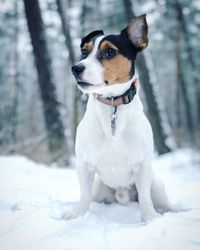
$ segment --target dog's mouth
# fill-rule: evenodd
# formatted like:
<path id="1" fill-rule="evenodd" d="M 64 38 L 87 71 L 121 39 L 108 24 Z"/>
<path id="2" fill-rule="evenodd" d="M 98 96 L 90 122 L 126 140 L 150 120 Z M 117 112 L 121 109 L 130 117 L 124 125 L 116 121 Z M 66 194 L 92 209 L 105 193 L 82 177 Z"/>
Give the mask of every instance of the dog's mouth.
<path id="1" fill-rule="evenodd" d="M 93 84 L 83 81 L 77 81 L 78 86 L 82 87 L 83 88 L 87 87 L 94 86 Z"/>
<path id="2" fill-rule="evenodd" d="M 105 84 L 92 84 L 85 81 L 79 81 L 81 80 L 77 81 L 77 85 L 80 90 L 84 93 L 87 94 L 94 93 L 98 93 L 99 90 L 105 87 Z"/>

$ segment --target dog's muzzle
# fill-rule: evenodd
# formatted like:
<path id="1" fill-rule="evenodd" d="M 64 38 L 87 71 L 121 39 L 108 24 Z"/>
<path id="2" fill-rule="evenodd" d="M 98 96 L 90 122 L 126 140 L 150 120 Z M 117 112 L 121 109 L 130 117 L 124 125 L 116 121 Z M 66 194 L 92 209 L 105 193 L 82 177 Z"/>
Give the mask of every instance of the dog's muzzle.
<path id="1" fill-rule="evenodd" d="M 79 78 L 80 80 L 81 75 L 85 69 L 85 66 L 82 64 L 80 63 L 71 67 L 72 72 L 78 82 Z"/>
<path id="2" fill-rule="evenodd" d="M 76 79 L 78 85 L 83 88 L 91 86 L 93 86 L 93 84 L 88 83 L 82 80 L 82 73 L 84 72 L 85 68 L 85 66 L 83 64 L 79 63 L 79 64 L 72 66 L 72 68 L 71 69 L 73 74 Z"/>

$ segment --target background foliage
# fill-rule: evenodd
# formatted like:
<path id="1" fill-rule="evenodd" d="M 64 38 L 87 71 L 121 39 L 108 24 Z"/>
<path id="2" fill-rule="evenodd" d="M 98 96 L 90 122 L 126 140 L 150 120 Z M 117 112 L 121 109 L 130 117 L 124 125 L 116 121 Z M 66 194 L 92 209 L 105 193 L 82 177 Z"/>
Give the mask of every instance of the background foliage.
<path id="1" fill-rule="evenodd" d="M 144 71 L 144 65 L 141 66 L 142 78 L 148 74 L 158 108 L 155 112 L 162 118 L 162 130 L 168 135 L 163 139 L 171 151 L 175 147 L 199 147 L 200 111 L 200 48 L 199 44 L 200 38 L 200 2 L 196 0 L 137 0 L 132 1 L 118 0 L 39 0 L 39 9 L 42 20 L 42 35 L 47 47 L 46 56 L 50 62 L 49 72 L 55 91 L 53 98 L 57 103 L 53 106 L 58 110 L 59 121 L 62 126 L 48 126 L 45 114 L 45 107 L 49 107 L 49 101 L 42 97 L 42 91 L 51 92 L 48 82 L 43 82 L 43 90 L 41 87 L 35 62 L 35 53 L 33 49 L 30 31 L 27 24 L 28 17 L 32 20 L 32 13 L 28 16 L 24 7 L 31 4 L 31 1 L 1 0 L 0 5 L 0 150 L 1 154 L 24 154 L 36 160 L 51 163 L 55 161 L 62 163 L 69 162 L 74 152 L 75 129 L 85 110 L 86 99 L 76 88 L 75 82 L 70 71 L 70 66 L 80 58 L 79 46 L 81 37 L 91 31 L 103 28 L 106 34 L 117 33 L 126 26 L 129 19 L 129 14 L 127 10 L 131 10 L 135 15 L 146 13 L 149 26 L 149 46 L 143 54 L 148 71 Z M 141 94 L 145 107 L 145 111 L 149 117 L 154 116 L 150 111 L 146 93 L 141 82 Z M 57 139 L 58 131 L 63 126 L 64 131 L 61 139 Z M 52 139 L 58 141 L 57 149 L 50 147 Z M 57 123 L 57 118 L 52 115 L 52 119 Z M 157 152 L 162 153 L 161 149 L 157 146 Z"/>

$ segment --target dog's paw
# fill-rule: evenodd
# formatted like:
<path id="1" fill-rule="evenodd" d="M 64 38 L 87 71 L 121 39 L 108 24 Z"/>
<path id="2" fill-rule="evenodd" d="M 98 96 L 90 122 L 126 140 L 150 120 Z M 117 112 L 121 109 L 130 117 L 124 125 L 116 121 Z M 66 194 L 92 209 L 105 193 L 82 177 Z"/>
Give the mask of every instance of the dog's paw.
<path id="1" fill-rule="evenodd" d="M 175 206 L 173 206 L 173 205 L 169 203 L 170 204 L 163 205 L 155 209 L 160 213 L 163 214 L 169 212 L 175 212 L 176 210 Z"/>
<path id="2" fill-rule="evenodd" d="M 150 211 L 152 212 L 144 213 L 141 215 L 141 219 L 143 222 L 147 222 L 157 218 L 161 217 L 161 214 L 155 211 Z"/>
<path id="3" fill-rule="evenodd" d="M 65 220 L 69 220 L 74 219 L 79 217 L 80 215 L 72 211 L 73 212 L 67 212 L 63 214 L 62 218 Z"/>
<path id="4" fill-rule="evenodd" d="M 177 203 L 172 205 L 171 204 L 169 212 L 184 212 L 192 210 L 194 208 L 191 208 L 182 203 Z"/>
<path id="5" fill-rule="evenodd" d="M 70 212 L 67 212 L 63 214 L 63 219 L 68 220 L 75 219 L 79 217 L 83 217 L 86 213 L 88 210 L 82 209 L 76 209 Z"/>

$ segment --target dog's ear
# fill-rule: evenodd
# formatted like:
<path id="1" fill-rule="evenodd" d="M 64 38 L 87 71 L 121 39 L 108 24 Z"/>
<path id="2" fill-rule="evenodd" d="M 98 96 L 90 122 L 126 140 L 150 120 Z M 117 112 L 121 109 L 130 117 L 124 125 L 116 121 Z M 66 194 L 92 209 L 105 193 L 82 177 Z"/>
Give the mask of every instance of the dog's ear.
<path id="1" fill-rule="evenodd" d="M 122 36 L 123 35 L 126 35 L 128 38 L 138 50 L 141 50 L 147 47 L 148 43 L 148 36 L 147 38 L 148 32 L 148 26 L 146 20 L 146 14 L 133 18 L 126 28 L 121 31 Z"/>
<path id="2" fill-rule="evenodd" d="M 103 30 L 98 30 L 94 31 L 90 33 L 84 37 L 82 38 L 80 46 L 82 48 L 83 47 L 85 43 L 87 43 L 93 39 L 94 38 L 101 35 L 105 35 L 104 34 Z"/>

